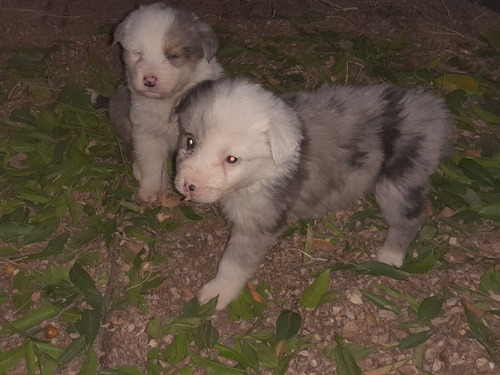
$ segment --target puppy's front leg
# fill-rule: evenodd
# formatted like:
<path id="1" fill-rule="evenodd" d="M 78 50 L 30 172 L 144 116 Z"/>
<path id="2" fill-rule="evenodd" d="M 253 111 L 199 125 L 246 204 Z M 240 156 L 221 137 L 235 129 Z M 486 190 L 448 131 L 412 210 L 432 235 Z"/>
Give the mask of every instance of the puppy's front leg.
<path id="1" fill-rule="evenodd" d="M 217 274 L 215 278 L 203 286 L 199 293 L 199 300 L 202 304 L 207 302 L 213 297 L 218 296 L 217 310 L 224 309 L 229 303 L 235 299 L 244 287 L 246 282 L 257 269 L 268 248 L 275 242 L 276 236 L 267 235 L 257 230 L 250 231 L 240 228 L 233 227 L 232 234 L 224 254 L 220 262 Z"/>
<path id="2" fill-rule="evenodd" d="M 139 189 L 138 194 L 141 200 L 145 202 L 154 202 L 160 200 L 166 190 L 168 182 L 168 177 L 166 168 L 166 164 L 168 155 L 168 145 L 165 139 L 161 137 L 154 137 L 142 134 L 134 133 L 134 152 L 136 156 L 133 165 L 134 177 L 139 181 Z"/>

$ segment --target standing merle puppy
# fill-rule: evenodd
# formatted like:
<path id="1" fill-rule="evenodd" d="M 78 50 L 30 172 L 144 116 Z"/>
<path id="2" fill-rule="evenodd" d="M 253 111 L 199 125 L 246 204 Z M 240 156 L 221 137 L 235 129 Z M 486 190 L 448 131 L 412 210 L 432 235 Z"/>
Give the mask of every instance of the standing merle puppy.
<path id="1" fill-rule="evenodd" d="M 133 161 L 134 176 L 139 183 L 138 197 L 145 202 L 155 202 L 161 199 L 167 189 L 168 179 L 166 168 L 166 159 L 174 154 L 178 143 L 179 131 L 178 124 L 173 112 L 182 97 L 195 85 L 202 81 L 219 78 L 222 74 L 222 69 L 214 56 L 217 49 L 217 39 L 210 26 L 202 22 L 192 13 L 168 7 L 161 2 L 142 6 L 132 12 L 118 26 L 114 34 L 114 43 L 121 43 L 127 76 L 127 85 L 121 85 L 111 97 L 109 103 L 109 117 L 116 132 L 122 139 L 126 152 Z"/>
<path id="2" fill-rule="evenodd" d="M 311 92 L 302 92 L 278 97 L 257 85 L 241 79 L 224 79 L 199 86 L 180 109 L 179 120 L 184 133 L 177 161 L 176 188 L 190 200 L 209 203 L 219 201 L 225 213 L 233 224 L 231 237 L 215 278 L 200 290 L 200 301 L 205 302 L 218 295 L 218 309 L 223 308 L 236 297 L 261 262 L 268 247 L 274 243 L 289 219 L 317 217 L 336 209 L 344 208 L 368 192 L 374 194 L 389 228 L 386 241 L 376 254 L 379 261 L 396 266 L 403 264 L 406 251 L 425 216 L 426 197 L 429 187 L 429 176 L 437 170 L 440 160 L 450 152 L 452 127 L 443 100 L 418 89 L 407 90 L 381 84 L 360 87 L 348 86 L 325 86 Z"/>

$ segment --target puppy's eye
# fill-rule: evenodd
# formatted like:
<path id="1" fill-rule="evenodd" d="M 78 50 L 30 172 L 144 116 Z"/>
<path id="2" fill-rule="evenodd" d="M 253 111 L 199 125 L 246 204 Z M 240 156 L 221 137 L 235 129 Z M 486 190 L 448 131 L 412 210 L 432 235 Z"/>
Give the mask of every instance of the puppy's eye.
<path id="1" fill-rule="evenodd" d="M 171 53 L 167 53 L 166 56 L 167 59 L 176 60 L 174 59 L 178 59 L 181 57 L 177 54 Z"/>
<path id="2" fill-rule="evenodd" d="M 235 164 L 240 160 L 237 157 L 230 155 L 228 157 L 227 155 L 226 162 L 229 164 Z"/>
<path id="3" fill-rule="evenodd" d="M 190 134 L 187 134 L 186 137 L 186 146 L 187 150 L 193 150 L 195 147 L 195 141 L 194 137 Z"/>

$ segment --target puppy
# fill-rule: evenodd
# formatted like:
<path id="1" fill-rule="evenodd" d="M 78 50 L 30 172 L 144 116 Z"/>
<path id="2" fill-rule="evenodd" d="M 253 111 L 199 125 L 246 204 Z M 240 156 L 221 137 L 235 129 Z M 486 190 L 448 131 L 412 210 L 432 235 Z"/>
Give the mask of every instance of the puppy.
<path id="1" fill-rule="evenodd" d="M 179 107 L 179 120 L 183 131 L 177 161 L 176 189 L 190 200 L 207 203 L 220 202 L 224 212 L 233 224 L 231 236 L 215 277 L 201 289 L 199 296 L 202 303 L 218 295 L 218 309 L 222 309 L 238 295 L 265 255 L 267 248 L 274 243 L 290 218 L 308 218 L 321 216 L 329 211 L 344 208 L 367 193 L 373 193 L 389 226 L 386 241 L 377 253 L 378 261 L 401 267 L 407 249 L 424 218 L 430 175 L 437 170 L 440 161 L 451 150 L 452 126 L 443 100 L 418 89 L 407 90 L 382 84 L 361 87 L 347 86 L 325 86 L 311 92 L 301 92 L 278 97 L 257 85 L 241 79 L 223 79 L 199 85 Z"/>
<path id="2" fill-rule="evenodd" d="M 178 124 L 173 113 L 176 106 L 187 91 L 199 82 L 219 78 L 222 74 L 222 69 L 214 56 L 217 49 L 217 39 L 211 28 L 197 18 L 194 14 L 171 8 L 161 3 L 142 6 L 130 13 L 126 19 L 117 26 L 114 35 L 114 43 L 120 43 L 123 48 L 123 59 L 126 67 L 127 83 L 119 87 L 109 100 L 109 112 L 110 120 L 116 132 L 122 139 L 125 150 L 133 162 L 134 175 L 139 183 L 138 197 L 146 202 L 154 202 L 161 199 L 167 188 L 168 180 L 165 160 L 176 151 L 179 134 Z"/>

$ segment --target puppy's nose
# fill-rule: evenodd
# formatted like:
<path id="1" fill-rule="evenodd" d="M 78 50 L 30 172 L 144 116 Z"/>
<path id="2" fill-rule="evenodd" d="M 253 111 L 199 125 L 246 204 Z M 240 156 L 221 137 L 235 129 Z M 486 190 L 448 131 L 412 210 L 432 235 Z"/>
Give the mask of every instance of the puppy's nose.
<path id="1" fill-rule="evenodd" d="M 185 182 L 184 187 L 185 191 L 188 192 L 186 191 L 194 192 L 196 190 L 196 186 L 193 184 L 191 184 L 187 182 Z"/>
<path id="2" fill-rule="evenodd" d="M 152 75 L 147 75 L 143 77 L 143 81 L 145 86 L 151 88 L 156 86 L 157 81 L 157 77 L 156 77 Z"/>

